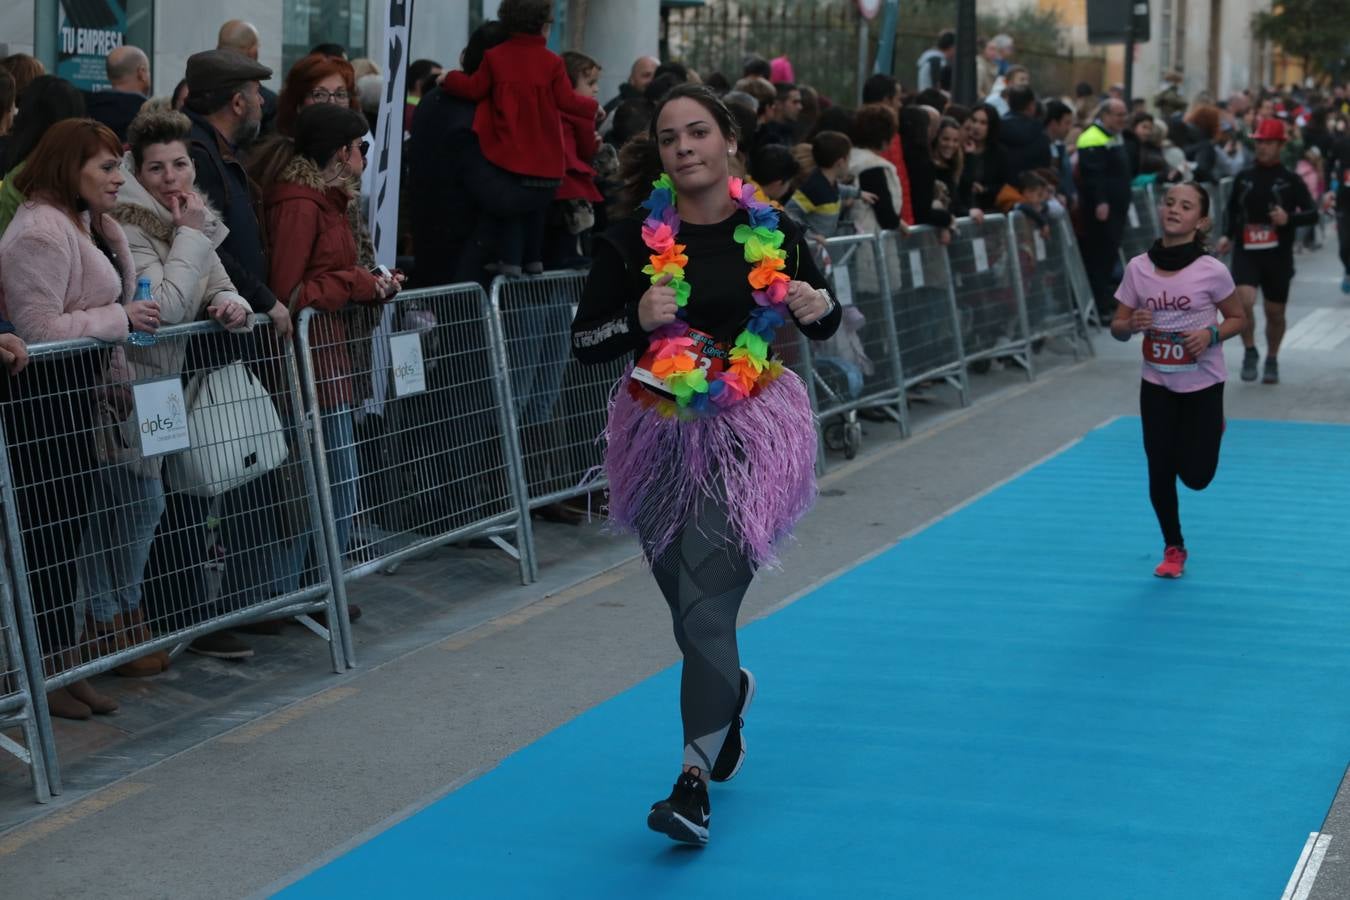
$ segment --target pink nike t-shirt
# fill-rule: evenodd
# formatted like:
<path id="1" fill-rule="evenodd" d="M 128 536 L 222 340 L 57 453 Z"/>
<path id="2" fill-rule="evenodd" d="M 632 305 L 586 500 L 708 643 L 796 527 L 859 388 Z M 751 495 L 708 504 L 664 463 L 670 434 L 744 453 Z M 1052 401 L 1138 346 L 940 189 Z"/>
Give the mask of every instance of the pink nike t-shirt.
<path id="1" fill-rule="evenodd" d="M 1218 306 L 1235 292 L 1234 282 L 1226 266 L 1214 257 L 1204 256 L 1182 270 L 1166 276 L 1160 276 L 1146 252 L 1130 260 L 1115 296 L 1120 303 L 1133 309 L 1148 308 L 1153 312 L 1153 328 L 1143 334 L 1143 379 L 1178 393 L 1194 392 L 1227 380 L 1227 373 L 1221 344 L 1210 346 L 1196 358 L 1186 352 L 1179 336 L 1184 332 L 1204 329 L 1219 323 Z"/>

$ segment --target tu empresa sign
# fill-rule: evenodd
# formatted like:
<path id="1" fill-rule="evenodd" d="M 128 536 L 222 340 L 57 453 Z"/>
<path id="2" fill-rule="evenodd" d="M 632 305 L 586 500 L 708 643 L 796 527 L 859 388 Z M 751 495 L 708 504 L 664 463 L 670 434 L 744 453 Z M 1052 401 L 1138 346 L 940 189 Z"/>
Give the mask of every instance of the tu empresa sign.
<path id="1" fill-rule="evenodd" d="M 106 75 L 105 59 L 110 52 L 125 43 L 127 24 L 127 0 L 61 0 L 56 74 L 84 90 L 93 91 L 110 88 Z"/>

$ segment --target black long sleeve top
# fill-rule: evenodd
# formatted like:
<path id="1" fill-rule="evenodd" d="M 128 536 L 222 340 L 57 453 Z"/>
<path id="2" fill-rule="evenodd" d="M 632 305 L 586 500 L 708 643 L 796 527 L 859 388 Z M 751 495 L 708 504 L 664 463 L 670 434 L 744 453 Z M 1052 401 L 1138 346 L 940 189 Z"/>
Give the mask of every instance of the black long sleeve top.
<path id="1" fill-rule="evenodd" d="M 878 198 L 873 205 L 873 212 L 880 227 L 885 230 L 896 230 L 900 228 L 901 219 L 899 211 L 903 197 L 892 197 L 885 172 L 880 166 L 862 171 L 858 176 L 859 190 L 873 194 Z"/>
<path id="2" fill-rule="evenodd" d="M 646 349 L 650 335 L 639 325 L 638 306 L 651 281 L 642 271 L 651 254 L 641 239 L 642 218 L 632 217 L 617 222 L 595 240 L 593 265 L 572 326 L 572 351 L 579 361 L 590 364 L 607 362 L 631 353 L 635 361 Z M 684 276 L 692 288 L 685 318 L 690 326 L 713 336 L 719 342 L 732 343 L 743 329 L 755 304 L 747 277 L 752 266 L 745 261 L 743 247 L 732 238 L 737 226 L 750 223 L 748 213 L 739 209 L 728 219 L 713 225 L 682 223 L 678 237 L 689 259 Z M 783 214 L 779 226 L 785 236 L 786 274 L 819 290 L 828 286 L 804 242 L 802 229 Z M 842 309 L 836 302 L 834 309 L 817 323 L 796 326 L 811 340 L 824 340 L 832 336 L 841 321 Z"/>
<path id="3" fill-rule="evenodd" d="M 911 204 L 916 225 L 928 225 L 938 228 L 950 228 L 952 223 L 952 215 L 947 209 L 935 208 L 934 203 L 938 174 L 925 148 L 920 148 L 915 152 L 907 155 L 906 162 L 910 182 Z"/>
<path id="4" fill-rule="evenodd" d="M 982 152 L 966 152 L 961 181 L 959 186 L 963 204 L 968 210 L 977 207 L 987 213 L 998 213 L 997 197 L 1007 181 L 1006 160 L 1000 145 L 990 142 Z M 975 191 L 975 184 L 980 184 L 981 191 Z"/>
<path id="5" fill-rule="evenodd" d="M 1271 222 L 1269 211 L 1272 206 L 1278 205 L 1288 213 L 1288 223 L 1276 229 L 1279 239 L 1278 252 L 1292 257 L 1295 232 L 1299 227 L 1317 224 L 1318 212 L 1303 180 L 1281 165 L 1271 166 L 1255 165 L 1235 176 L 1224 232 L 1240 248 L 1242 244 L 1244 226 L 1248 224 L 1267 224 Z"/>

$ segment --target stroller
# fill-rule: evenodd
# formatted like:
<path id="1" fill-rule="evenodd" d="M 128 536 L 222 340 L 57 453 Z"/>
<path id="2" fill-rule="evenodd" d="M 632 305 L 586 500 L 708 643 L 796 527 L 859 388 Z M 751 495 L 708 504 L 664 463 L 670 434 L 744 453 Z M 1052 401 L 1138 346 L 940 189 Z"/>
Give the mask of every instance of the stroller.
<path id="1" fill-rule="evenodd" d="M 812 347 L 813 366 L 812 377 L 820 399 L 818 407 L 848 406 L 862 395 L 866 378 L 874 374 L 875 366 L 867 356 L 860 334 L 866 322 L 864 314 L 853 304 L 849 271 L 846 266 L 834 266 L 828 252 L 822 246 L 817 255 L 822 272 L 832 281 L 836 298 L 842 307 L 842 319 L 838 331 L 826 341 L 814 343 Z M 843 452 L 846 459 L 854 459 L 861 444 L 862 428 L 856 408 L 851 408 L 822 420 L 823 438 L 828 449 Z"/>

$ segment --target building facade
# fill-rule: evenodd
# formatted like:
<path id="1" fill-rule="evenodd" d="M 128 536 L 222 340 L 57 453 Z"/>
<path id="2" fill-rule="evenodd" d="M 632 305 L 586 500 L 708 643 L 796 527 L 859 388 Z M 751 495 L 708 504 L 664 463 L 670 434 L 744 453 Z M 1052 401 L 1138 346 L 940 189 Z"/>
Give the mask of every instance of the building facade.
<path id="1" fill-rule="evenodd" d="M 349 57 L 381 57 L 387 0 L 232 0 L 227 5 L 214 0 L 113 0 L 89 22 L 67 22 L 61 0 L 5 0 L 0 3 L 0 48 L 5 54 L 25 51 L 41 58 L 50 72 L 65 71 L 77 61 L 66 57 L 88 50 L 85 69 L 91 79 L 97 69 L 93 58 L 112 41 L 137 45 L 151 56 L 155 94 L 167 96 L 182 77 L 189 55 L 214 47 L 219 26 L 227 19 L 238 18 L 254 23 L 261 35 L 260 61 L 277 73 L 270 86 L 277 90 L 289 66 L 316 44 L 330 42 L 346 46 Z M 562 27 L 555 40 L 560 48 L 570 46 L 569 31 L 580 39 L 574 45 L 603 64 L 602 92 L 606 97 L 617 91 L 636 56 L 656 53 L 659 41 L 660 0 L 560 0 L 557 18 Z M 409 60 L 425 56 L 451 67 L 456 65 L 472 24 L 495 15 L 499 0 L 414 0 Z M 120 22 L 111 11 L 122 11 Z"/>
<path id="2" fill-rule="evenodd" d="M 1151 0 L 1151 41 L 1138 47 L 1136 59 L 1136 96 L 1151 96 L 1162 88 L 1163 76 L 1169 71 L 1179 72 L 1183 78 L 1181 93 L 1187 98 L 1203 92 L 1219 99 L 1245 89 L 1256 89 L 1270 82 L 1270 49 L 1267 43 L 1252 37 L 1251 23 L 1254 13 L 1272 8 L 1268 0 Z"/>
<path id="3" fill-rule="evenodd" d="M 1134 96 L 1151 97 L 1163 88 L 1163 76 L 1172 69 L 1183 75 L 1182 95 L 1190 98 L 1203 91 L 1219 99 L 1241 90 L 1266 85 L 1283 73 L 1272 68 L 1277 56 L 1266 43 L 1252 38 L 1250 24 L 1255 12 L 1272 9 L 1271 0 L 1150 0 L 1150 41 L 1136 45 L 1134 72 Z M 981 0 L 979 9 L 1008 14 L 1028 5 L 1057 12 L 1066 30 L 1067 48 L 1081 53 L 1093 50 L 1087 42 L 1087 0 Z M 1124 81 L 1124 45 L 1108 47 L 1107 81 L 1115 83 Z"/>

